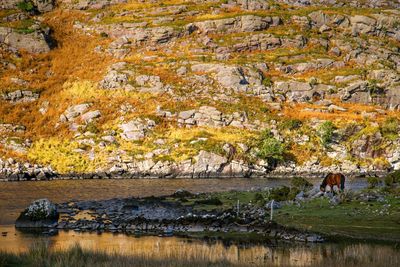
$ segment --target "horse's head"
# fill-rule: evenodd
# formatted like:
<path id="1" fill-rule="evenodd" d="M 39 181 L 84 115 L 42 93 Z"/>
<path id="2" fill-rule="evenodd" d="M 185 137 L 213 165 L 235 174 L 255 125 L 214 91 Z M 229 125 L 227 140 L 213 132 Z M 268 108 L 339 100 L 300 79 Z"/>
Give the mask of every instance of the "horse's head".
<path id="1" fill-rule="evenodd" d="M 325 192 L 327 184 L 327 179 L 333 174 L 329 173 L 323 180 L 320 186 L 320 191 Z"/>

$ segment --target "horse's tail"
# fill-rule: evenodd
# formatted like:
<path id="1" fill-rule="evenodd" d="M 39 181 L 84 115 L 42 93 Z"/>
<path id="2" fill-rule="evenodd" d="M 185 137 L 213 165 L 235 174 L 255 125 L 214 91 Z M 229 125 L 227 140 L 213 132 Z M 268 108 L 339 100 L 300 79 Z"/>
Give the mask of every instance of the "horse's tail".
<path id="1" fill-rule="evenodd" d="M 341 183 L 340 188 L 342 190 L 344 190 L 345 186 L 345 176 L 342 174 L 341 173 L 340 185 Z"/>

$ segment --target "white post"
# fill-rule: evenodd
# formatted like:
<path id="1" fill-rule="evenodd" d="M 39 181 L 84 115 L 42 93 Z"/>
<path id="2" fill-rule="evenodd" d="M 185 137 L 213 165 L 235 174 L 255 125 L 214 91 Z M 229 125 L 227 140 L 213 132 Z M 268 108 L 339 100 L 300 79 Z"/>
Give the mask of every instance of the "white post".
<path id="1" fill-rule="evenodd" d="M 271 203 L 271 208 L 270 217 L 270 221 L 274 220 L 273 219 L 273 212 L 274 200 L 272 200 Z"/>

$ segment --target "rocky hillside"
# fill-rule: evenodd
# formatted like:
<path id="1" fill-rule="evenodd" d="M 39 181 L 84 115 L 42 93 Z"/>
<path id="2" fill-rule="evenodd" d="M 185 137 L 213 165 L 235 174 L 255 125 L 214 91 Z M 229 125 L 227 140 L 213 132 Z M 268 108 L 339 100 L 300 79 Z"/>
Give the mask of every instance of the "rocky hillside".
<path id="1" fill-rule="evenodd" d="M 82 174 L 86 178 L 118 176 L 189 177 L 316 174 L 331 171 L 341 171 L 345 173 L 368 173 L 400 168 L 399 110 L 400 106 L 400 1 L 396 0 L 270 0 L 74 0 L 2 0 L 0 14 L 0 176 L 9 179 L 47 178 L 56 175 Z"/>

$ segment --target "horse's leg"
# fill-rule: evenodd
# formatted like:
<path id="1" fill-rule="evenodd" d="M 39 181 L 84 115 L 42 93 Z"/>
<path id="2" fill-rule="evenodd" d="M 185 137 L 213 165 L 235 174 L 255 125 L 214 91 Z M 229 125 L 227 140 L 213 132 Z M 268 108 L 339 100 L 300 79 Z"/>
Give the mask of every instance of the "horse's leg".
<path id="1" fill-rule="evenodd" d="M 336 195 L 336 192 L 335 185 L 332 185 L 332 191 L 333 195 Z"/>
<path id="2" fill-rule="evenodd" d="M 328 185 L 327 184 L 325 192 L 331 192 L 333 188 L 332 187 L 334 186 Z"/>

